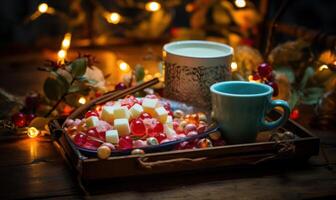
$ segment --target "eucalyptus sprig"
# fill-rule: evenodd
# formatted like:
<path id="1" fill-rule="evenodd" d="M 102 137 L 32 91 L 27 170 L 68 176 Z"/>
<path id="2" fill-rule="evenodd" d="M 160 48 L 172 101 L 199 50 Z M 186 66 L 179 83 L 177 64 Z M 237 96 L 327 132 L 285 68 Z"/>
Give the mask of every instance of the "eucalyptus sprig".
<path id="1" fill-rule="evenodd" d="M 56 109 L 61 102 L 66 101 L 66 97 L 71 94 L 85 93 L 89 91 L 89 87 L 87 83 L 94 81 L 92 80 L 88 80 L 84 75 L 88 66 L 93 63 L 90 58 L 85 55 L 84 56 L 80 56 L 76 59 L 70 62 L 65 62 L 62 64 L 55 62 L 51 62 L 44 68 L 41 70 L 48 71 L 49 77 L 45 80 L 43 88 L 44 93 L 46 98 L 52 102 L 56 102 L 49 111 L 44 117 L 49 117 L 52 112 Z"/>

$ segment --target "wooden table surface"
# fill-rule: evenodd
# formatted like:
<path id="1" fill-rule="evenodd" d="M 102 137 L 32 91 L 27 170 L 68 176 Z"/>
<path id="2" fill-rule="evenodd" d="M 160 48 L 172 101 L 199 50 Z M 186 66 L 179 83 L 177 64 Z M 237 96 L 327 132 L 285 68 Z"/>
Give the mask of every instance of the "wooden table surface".
<path id="1" fill-rule="evenodd" d="M 57 199 L 82 198 L 86 195 L 96 198 L 109 199 L 190 199 L 194 200 L 199 199 L 327 199 L 336 199 L 336 130 L 325 131 L 310 129 L 308 123 L 312 116 L 311 108 L 301 109 L 301 117 L 299 122 L 308 128 L 316 135 L 321 138 L 321 150 L 319 155 L 313 157 L 306 162 L 259 165 L 248 168 L 225 168 L 193 172 L 144 177 L 111 180 L 100 183 L 90 183 L 85 185 L 84 191 L 75 174 L 63 159 L 51 142 L 47 140 L 27 139 L 17 139 L 11 140 L 0 137 L 0 199 L 47 198 Z M 11 91 L 15 91 L 6 80 L 15 83 L 15 78 L 25 77 L 27 81 L 17 80 L 18 94 L 22 94 L 29 88 L 37 89 L 41 86 L 41 82 L 45 76 L 32 72 L 37 78 L 32 81 L 23 75 L 32 69 L 28 67 L 19 67 L 15 71 L 9 61 L 1 62 L 0 72 L 10 74 L 6 77 L 2 75 L 1 86 Z M 13 67 L 21 66 L 17 64 Z"/>

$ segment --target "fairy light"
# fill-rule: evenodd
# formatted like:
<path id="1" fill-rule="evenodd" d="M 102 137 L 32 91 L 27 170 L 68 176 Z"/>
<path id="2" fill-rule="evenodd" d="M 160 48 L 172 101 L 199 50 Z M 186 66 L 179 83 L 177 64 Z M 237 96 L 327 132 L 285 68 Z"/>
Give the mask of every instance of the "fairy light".
<path id="1" fill-rule="evenodd" d="M 85 105 L 86 101 L 85 97 L 80 97 L 78 101 L 78 103 L 83 105 L 84 103 Z"/>
<path id="2" fill-rule="evenodd" d="M 185 8 L 186 11 L 188 12 L 192 12 L 195 8 L 194 4 L 192 3 L 188 3 Z"/>
<path id="3" fill-rule="evenodd" d="M 60 50 L 59 50 L 57 54 L 59 59 L 60 60 L 64 60 L 67 54 L 66 50 L 62 49 Z"/>
<path id="4" fill-rule="evenodd" d="M 48 4 L 44 3 L 41 3 L 40 5 L 39 3 L 38 10 L 40 13 L 46 13 L 47 12 L 49 7 Z"/>
<path id="5" fill-rule="evenodd" d="M 121 19 L 121 15 L 119 13 L 113 12 L 111 13 L 107 13 L 105 17 L 109 23 L 116 24 L 120 23 Z"/>
<path id="6" fill-rule="evenodd" d="M 153 12 L 157 11 L 161 8 L 161 4 L 157 2 L 153 1 L 146 3 L 145 7 L 147 11 Z"/>
<path id="7" fill-rule="evenodd" d="M 234 2 L 237 7 L 240 8 L 244 8 L 246 5 L 246 1 L 244 0 L 235 0 L 235 2 Z"/>
<path id="8" fill-rule="evenodd" d="M 236 62 L 232 62 L 231 64 L 231 68 L 232 72 L 237 71 L 238 67 L 237 63 Z"/>
<path id="9" fill-rule="evenodd" d="M 120 60 L 118 63 L 119 69 L 124 72 L 128 72 L 130 69 L 129 63 L 128 65 L 125 61 Z"/>
<path id="10" fill-rule="evenodd" d="M 66 50 L 70 47 L 71 41 L 71 35 L 72 37 L 71 33 L 66 33 L 64 36 L 64 38 L 62 42 L 61 48 L 64 50 Z"/>
<path id="11" fill-rule="evenodd" d="M 38 136 L 39 132 L 39 130 L 34 127 L 29 127 L 27 130 L 27 134 L 30 138 L 34 138 Z"/>
<path id="12" fill-rule="evenodd" d="M 327 65 L 324 64 L 320 66 L 318 70 L 321 71 L 328 69 L 329 69 Z"/>

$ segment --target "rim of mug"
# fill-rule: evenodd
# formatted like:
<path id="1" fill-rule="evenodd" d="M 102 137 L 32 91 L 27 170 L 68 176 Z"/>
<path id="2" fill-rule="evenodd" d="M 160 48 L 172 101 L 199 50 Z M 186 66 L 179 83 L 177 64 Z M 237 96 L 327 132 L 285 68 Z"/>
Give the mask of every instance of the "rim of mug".
<path id="1" fill-rule="evenodd" d="M 235 97 L 252 97 L 269 95 L 273 93 L 273 88 L 265 84 L 253 82 L 241 81 L 226 81 L 222 82 L 219 82 L 214 84 L 210 86 L 210 90 L 213 94 L 214 93 L 221 95 Z M 239 84 L 250 85 L 254 85 L 268 89 L 267 90 L 266 92 L 253 94 L 235 94 L 223 92 L 221 92 L 217 90 L 214 88 L 220 85 L 228 85 L 230 84 Z"/>
<path id="2" fill-rule="evenodd" d="M 201 40 L 184 40 L 180 41 L 177 41 L 168 43 L 163 46 L 163 50 L 168 53 L 177 56 L 191 58 L 205 59 L 214 58 L 226 57 L 232 55 L 234 51 L 232 47 L 228 45 L 221 43 L 211 41 Z M 177 54 L 170 50 L 168 49 L 171 48 L 173 46 L 183 44 L 196 44 L 210 44 L 215 45 L 220 47 L 225 48 L 228 50 L 228 53 L 226 53 L 220 56 L 210 56 L 200 57 L 183 55 Z"/>

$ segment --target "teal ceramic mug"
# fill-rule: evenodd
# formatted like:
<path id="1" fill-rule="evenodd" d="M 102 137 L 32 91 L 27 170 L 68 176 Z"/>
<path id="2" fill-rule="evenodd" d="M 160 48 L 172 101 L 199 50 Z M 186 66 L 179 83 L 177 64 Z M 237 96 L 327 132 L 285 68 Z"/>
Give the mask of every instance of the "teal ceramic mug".
<path id="1" fill-rule="evenodd" d="M 255 142 L 258 132 L 274 129 L 284 124 L 287 120 L 290 113 L 290 109 L 287 102 L 282 100 L 272 100 L 273 88 L 265 84 L 240 81 L 228 81 L 226 82 L 221 82 L 213 84 L 210 88 L 212 101 L 213 117 L 218 123 L 225 139 L 226 139 L 228 143 L 234 144 Z M 275 121 L 269 122 L 265 120 L 265 115 L 276 107 L 282 107 L 284 111 L 281 117 Z"/>

